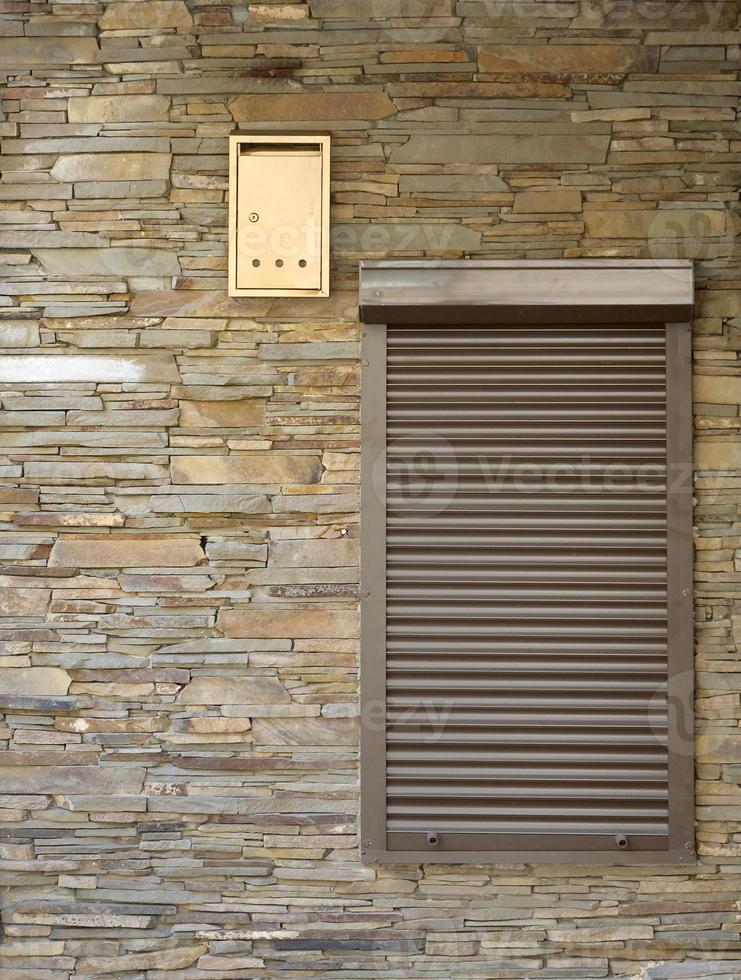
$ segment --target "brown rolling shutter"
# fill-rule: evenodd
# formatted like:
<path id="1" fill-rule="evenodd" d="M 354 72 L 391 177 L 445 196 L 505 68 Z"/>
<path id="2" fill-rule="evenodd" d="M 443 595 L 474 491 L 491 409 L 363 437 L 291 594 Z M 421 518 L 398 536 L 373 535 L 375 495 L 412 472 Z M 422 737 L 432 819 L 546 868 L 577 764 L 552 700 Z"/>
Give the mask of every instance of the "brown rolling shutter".
<path id="1" fill-rule="evenodd" d="M 363 844 L 366 860 L 492 861 L 506 859 L 634 861 L 691 859 L 691 695 L 688 569 L 688 473 L 681 470 L 688 443 L 688 325 L 650 317 L 649 308 L 635 320 L 617 305 L 594 321 L 563 306 L 547 317 L 492 310 L 490 324 L 479 307 L 472 313 L 457 302 L 448 323 L 440 311 L 416 320 L 420 292 L 412 309 L 386 308 L 390 323 L 364 325 L 363 436 Z"/>

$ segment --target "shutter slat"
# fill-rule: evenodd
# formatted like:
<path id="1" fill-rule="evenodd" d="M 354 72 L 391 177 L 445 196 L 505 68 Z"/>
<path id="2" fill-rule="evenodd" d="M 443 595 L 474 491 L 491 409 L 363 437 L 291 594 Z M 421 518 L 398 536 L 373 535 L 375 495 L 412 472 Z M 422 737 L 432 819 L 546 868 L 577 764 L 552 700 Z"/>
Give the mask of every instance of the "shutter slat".
<path id="1" fill-rule="evenodd" d="M 666 412 L 666 341 L 663 327 L 416 327 L 387 326 L 386 449 L 386 554 L 387 830 L 390 849 L 432 829 L 442 835 L 523 837 L 529 835 L 598 836 L 623 832 L 655 845 L 668 835 Z"/>

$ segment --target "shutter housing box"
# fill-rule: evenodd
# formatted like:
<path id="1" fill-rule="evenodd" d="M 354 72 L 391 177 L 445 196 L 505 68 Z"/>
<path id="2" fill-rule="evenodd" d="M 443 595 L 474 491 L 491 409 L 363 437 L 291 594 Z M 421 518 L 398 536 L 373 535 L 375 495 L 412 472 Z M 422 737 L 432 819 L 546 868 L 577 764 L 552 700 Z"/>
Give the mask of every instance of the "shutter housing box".
<path id="1" fill-rule="evenodd" d="M 362 388 L 361 848 L 364 862 L 492 863 L 513 861 L 624 864 L 693 862 L 691 407 L 690 374 L 691 263 L 682 261 L 380 261 L 361 263 L 360 304 L 363 323 Z"/>

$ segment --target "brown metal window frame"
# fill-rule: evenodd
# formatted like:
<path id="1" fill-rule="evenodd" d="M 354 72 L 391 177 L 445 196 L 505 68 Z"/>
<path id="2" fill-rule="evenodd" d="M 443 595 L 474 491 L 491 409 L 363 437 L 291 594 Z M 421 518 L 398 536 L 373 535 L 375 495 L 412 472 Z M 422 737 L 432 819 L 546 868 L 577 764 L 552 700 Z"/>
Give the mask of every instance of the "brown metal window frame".
<path id="1" fill-rule="evenodd" d="M 692 487 L 691 321 L 693 308 L 693 269 L 688 260 L 408 260 L 362 261 L 360 265 L 360 313 L 362 334 L 361 553 L 361 858 L 364 863 L 458 863 L 489 864 L 517 862 L 625 865 L 694 863 L 694 757 L 690 750 L 693 730 Z M 685 475 L 667 496 L 668 684 L 669 718 L 668 753 L 668 846 L 657 850 L 655 840 L 632 838 L 629 851 L 606 846 L 605 834 L 562 838 L 556 851 L 553 838 L 539 835 L 483 834 L 448 835 L 446 846 L 420 850 L 416 834 L 404 835 L 403 847 L 388 847 L 386 823 L 386 565 L 385 447 L 386 443 L 386 325 L 475 324 L 559 324 L 662 324 L 666 331 L 666 373 L 667 471 Z"/>

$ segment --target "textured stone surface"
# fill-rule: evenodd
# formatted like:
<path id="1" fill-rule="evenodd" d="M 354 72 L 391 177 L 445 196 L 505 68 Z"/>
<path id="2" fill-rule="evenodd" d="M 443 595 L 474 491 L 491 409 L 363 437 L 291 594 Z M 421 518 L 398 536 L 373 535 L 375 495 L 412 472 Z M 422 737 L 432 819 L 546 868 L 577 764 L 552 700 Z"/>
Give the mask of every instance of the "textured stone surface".
<path id="1" fill-rule="evenodd" d="M 299 455 L 255 453 L 248 455 L 216 456 L 212 455 L 172 457 L 172 477 L 174 483 L 191 484 L 210 484 L 241 483 L 252 484 L 313 483 L 319 480 L 321 473 L 321 462 L 313 455 Z"/>
<path id="2" fill-rule="evenodd" d="M 0 37 L 0 63 L 5 67 L 18 67 L 23 68 L 29 65 L 95 65 L 98 54 L 98 44 L 94 37 L 63 37 L 59 36 L 41 37 Z"/>
<path id="3" fill-rule="evenodd" d="M 229 101 L 229 110 L 235 122 L 246 123 L 270 121 L 281 121 L 382 119 L 395 114 L 395 105 L 385 92 L 374 90 L 365 91 L 332 93 L 260 94 L 239 96 Z"/>
<path id="4" fill-rule="evenodd" d="M 68 101 L 68 118 L 70 123 L 103 123 L 164 121 L 168 119 L 170 103 L 166 96 L 149 95 L 123 95 L 71 97 Z"/>
<path id="5" fill-rule="evenodd" d="M 60 157 L 51 169 L 51 176 L 60 182 L 77 181 L 106 181 L 167 179 L 169 175 L 171 158 L 169 154 L 157 152 L 123 152 L 114 154 L 100 153 L 78 154 L 72 153 Z"/>
<path id="6" fill-rule="evenodd" d="M 219 627 L 226 636 L 255 638 L 278 637 L 291 638 L 322 637 L 355 637 L 357 633 L 357 615 L 354 610 L 332 611 L 324 609 L 307 607 L 299 609 L 283 608 L 277 604 L 274 608 L 248 608 L 223 611 L 219 617 Z"/>
<path id="7" fill-rule="evenodd" d="M 601 163 L 605 161 L 609 145 L 609 138 L 604 136 L 581 135 L 577 133 L 569 135 L 504 135 L 466 135 L 413 134 L 405 144 L 391 149 L 391 162 L 398 164 L 427 164 L 450 163 L 488 164 L 567 163 Z"/>
<path id="8" fill-rule="evenodd" d="M 19 667 L 0 667 L 0 695 L 66 695 L 70 684 L 70 678 L 66 671 L 52 667 Z"/>
<path id="9" fill-rule="evenodd" d="M 168 353 L 156 354 L 152 353 L 112 355 L 107 353 L 93 355 L 67 354 L 61 353 L 9 356 L 0 359 L 0 381 L 7 383 L 68 383 L 89 381 L 93 383 L 118 382 L 138 382 L 159 381 L 163 382 L 178 381 L 180 377 L 174 357 Z"/>
<path id="10" fill-rule="evenodd" d="M 483 72 L 536 72 L 577 74 L 582 73 L 596 74 L 654 71 L 657 66 L 659 49 L 626 44 L 535 44 L 518 43 L 513 45 L 500 44 L 482 45 L 479 51 L 479 64 Z"/>
<path id="11" fill-rule="evenodd" d="M 107 274 L 121 276 L 169 276 L 179 274 L 181 270 L 176 253 L 159 249 L 128 247 L 94 249 L 83 248 L 67 250 L 42 248 L 33 250 L 35 255 L 50 275 L 82 276 Z"/>
<path id="12" fill-rule="evenodd" d="M 115 0 L 107 4 L 98 25 L 102 31 L 144 29 L 149 31 L 164 28 L 189 28 L 192 23 L 192 18 L 184 0 L 146 0 L 146 5 L 142 6 L 142 0 Z"/>
<path id="13" fill-rule="evenodd" d="M 737 1 L 329 0 L 223 3 L 206 0 L 110 0 L 98 4 L 8 0 L 0 12 L 0 443 L 0 887 L 2 980 L 241 980 L 270 977 L 352 980 L 738 980 L 741 793 L 741 540 L 737 525 L 741 480 L 739 194 Z M 358 855 L 358 397 L 357 260 L 385 254 L 508 258 L 695 257 L 698 309 L 694 330 L 698 866 L 626 868 L 535 864 L 362 866 Z M 331 296 L 325 299 L 236 299 L 226 296 L 228 134 L 236 127 L 333 133 Z"/>
<path id="14" fill-rule="evenodd" d="M 141 566 L 162 565 L 177 567 L 195 565 L 203 561 L 205 557 L 197 539 L 185 537 L 146 538 L 126 537 L 91 538 L 85 535 L 74 538 L 61 538 L 55 543 L 49 558 L 49 566 L 92 568 L 137 567 Z"/>

